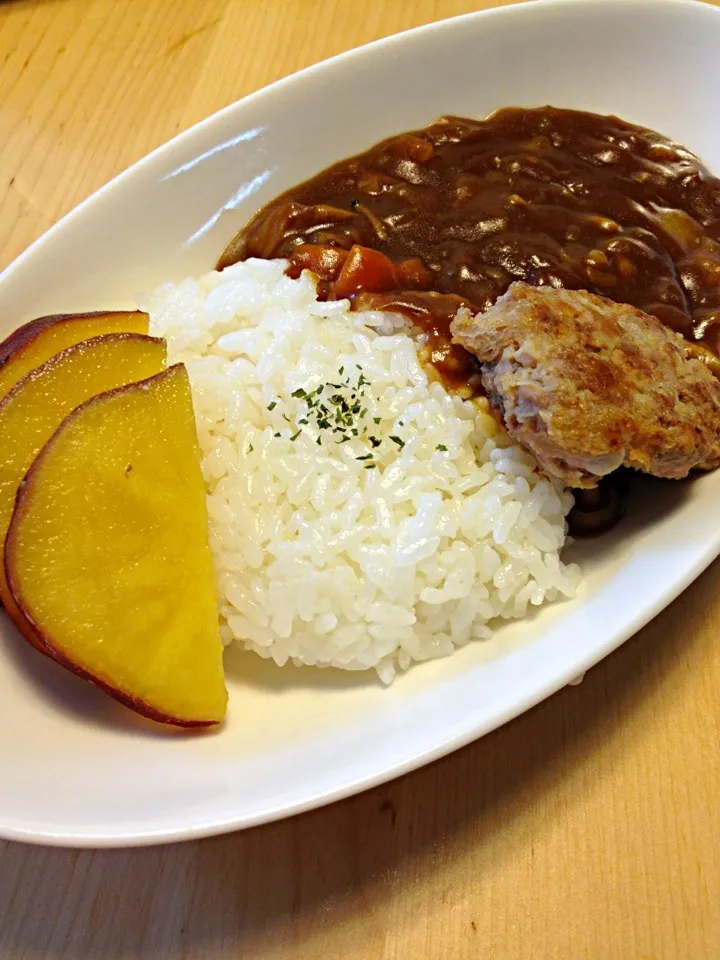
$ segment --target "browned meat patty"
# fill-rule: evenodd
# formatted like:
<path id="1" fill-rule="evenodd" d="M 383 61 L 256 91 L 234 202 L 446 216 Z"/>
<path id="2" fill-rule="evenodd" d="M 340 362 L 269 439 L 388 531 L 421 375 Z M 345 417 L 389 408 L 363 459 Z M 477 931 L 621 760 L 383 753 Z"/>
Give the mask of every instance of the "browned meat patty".
<path id="1" fill-rule="evenodd" d="M 500 409 L 510 435 L 533 452 L 543 469 L 572 487 L 594 487 L 600 478 L 623 464 L 660 477 L 683 478 L 694 468 L 708 470 L 720 466 L 720 383 L 700 360 L 687 358 L 683 340 L 653 317 L 635 308 L 582 291 L 533 287 L 518 281 L 487 311 L 475 316 L 462 309 L 451 325 L 454 340 L 481 359 L 483 383 L 493 403 Z"/>

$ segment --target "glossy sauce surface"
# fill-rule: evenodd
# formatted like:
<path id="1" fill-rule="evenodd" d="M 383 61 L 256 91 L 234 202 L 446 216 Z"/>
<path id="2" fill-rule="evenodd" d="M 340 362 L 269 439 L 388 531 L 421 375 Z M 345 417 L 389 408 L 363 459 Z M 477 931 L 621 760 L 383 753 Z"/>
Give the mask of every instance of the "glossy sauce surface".
<path id="1" fill-rule="evenodd" d="M 289 257 L 296 272 L 309 265 L 320 275 L 323 296 L 349 295 L 357 307 L 401 308 L 430 332 L 430 358 L 449 385 L 475 387 L 475 360 L 449 342 L 448 324 L 461 301 L 484 310 L 516 279 L 539 285 L 583 289 L 642 308 L 683 334 L 716 372 L 720 370 L 720 183 L 689 150 L 659 134 L 612 117 L 543 106 L 537 109 L 505 108 L 481 121 L 446 116 L 420 131 L 393 137 L 357 156 L 334 165 L 270 203 L 235 237 L 219 261 L 219 268 L 246 257 Z M 337 289 L 347 250 L 372 247 L 400 267 L 391 276 L 378 269 L 356 271 L 357 283 Z"/>

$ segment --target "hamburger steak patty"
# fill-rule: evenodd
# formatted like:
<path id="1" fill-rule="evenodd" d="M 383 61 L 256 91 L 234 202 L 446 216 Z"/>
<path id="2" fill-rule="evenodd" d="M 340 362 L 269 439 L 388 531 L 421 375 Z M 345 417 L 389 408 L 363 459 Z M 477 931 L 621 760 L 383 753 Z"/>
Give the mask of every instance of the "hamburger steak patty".
<path id="1" fill-rule="evenodd" d="M 720 384 L 701 360 L 688 358 L 683 338 L 643 311 L 584 291 L 536 287 L 518 281 L 485 312 L 474 315 L 467 309 L 460 310 L 450 326 L 454 341 L 478 357 L 482 365 L 482 381 L 492 402 L 501 412 L 510 435 L 529 449 L 547 473 L 574 487 L 594 488 L 600 479 L 623 464 L 659 477 L 683 478 L 693 469 L 711 470 L 720 464 Z"/>

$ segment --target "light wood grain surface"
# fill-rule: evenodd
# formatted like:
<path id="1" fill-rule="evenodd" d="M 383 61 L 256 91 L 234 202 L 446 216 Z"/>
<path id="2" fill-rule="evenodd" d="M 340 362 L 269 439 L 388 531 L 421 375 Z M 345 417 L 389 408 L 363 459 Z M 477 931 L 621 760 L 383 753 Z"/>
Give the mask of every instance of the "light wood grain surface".
<path id="1" fill-rule="evenodd" d="M 252 831 L 185 845 L 124 852 L 71 852 L 0 843 L 0 960 L 236 960 L 481 958 L 491 960 L 711 960 L 720 959 L 720 656 L 720 564 L 716 564 L 665 613 L 585 678 L 511 724 L 443 761 L 388 785 L 326 809 Z M 489 5 L 475 0 L 7 0 L 0 2 L 0 268 L 9 262 L 65 212 L 137 158 L 209 113 L 268 82 L 342 50 L 415 25 Z"/>

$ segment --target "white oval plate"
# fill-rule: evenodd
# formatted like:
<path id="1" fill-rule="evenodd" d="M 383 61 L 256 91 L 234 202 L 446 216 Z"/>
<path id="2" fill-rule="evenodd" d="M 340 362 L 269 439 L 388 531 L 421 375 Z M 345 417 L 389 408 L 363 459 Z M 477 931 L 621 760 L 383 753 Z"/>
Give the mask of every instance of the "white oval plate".
<path id="1" fill-rule="evenodd" d="M 500 631 L 492 641 L 471 645 L 445 660 L 414 667 L 387 690 L 371 677 L 273 666 L 248 653 L 227 653 L 231 710 L 226 726 L 214 735 L 188 736 L 154 728 L 34 653 L 0 617 L 0 836 L 64 845 L 130 845 L 191 838 L 243 827 L 304 810 L 369 787 L 430 761 L 491 730 L 551 694 L 611 651 L 673 599 L 720 551 L 719 472 L 692 483 L 656 484 L 633 504 L 630 517 L 612 532 L 578 551 L 587 577 L 579 597 Z M 162 281 L 207 271 L 233 234 L 259 206 L 289 186 L 392 133 L 424 125 L 445 112 L 479 117 L 502 105 L 558 105 L 614 113 L 678 138 L 720 171 L 720 10 L 684 0 L 555 0 L 485 12 L 425 27 L 364 48 L 298 74 L 220 112 L 153 153 L 86 201 L 34 245 L 0 277 L 0 336 L 36 314 L 131 304 L 133 295 Z"/>

